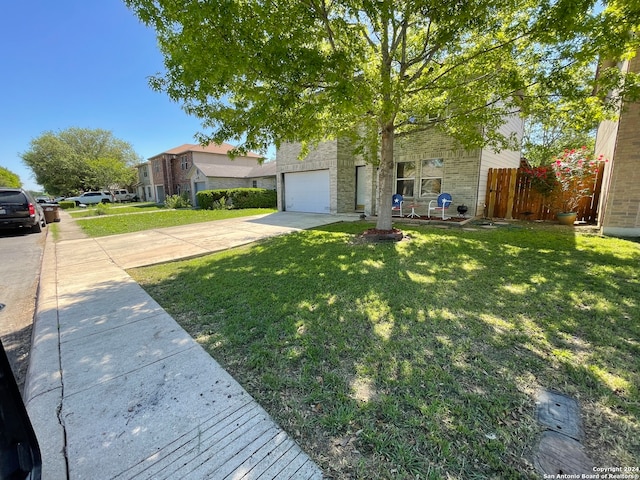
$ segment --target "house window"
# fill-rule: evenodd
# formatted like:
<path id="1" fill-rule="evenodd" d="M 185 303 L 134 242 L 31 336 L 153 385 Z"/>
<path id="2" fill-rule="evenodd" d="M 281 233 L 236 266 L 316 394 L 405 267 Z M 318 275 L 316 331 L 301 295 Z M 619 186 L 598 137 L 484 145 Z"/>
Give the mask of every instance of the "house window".
<path id="1" fill-rule="evenodd" d="M 258 183 L 257 180 L 253 180 L 252 182 L 252 186 L 253 188 L 257 188 L 258 187 Z"/>
<path id="2" fill-rule="evenodd" d="M 396 166 L 396 192 L 406 197 L 414 197 L 414 187 L 416 170 L 414 162 L 399 162 Z"/>
<path id="3" fill-rule="evenodd" d="M 160 161 L 155 161 L 154 164 L 154 171 L 157 172 L 155 173 L 160 172 Z"/>
<path id="4" fill-rule="evenodd" d="M 420 197 L 437 197 L 442 191 L 442 183 L 444 167 L 444 161 L 441 157 L 434 159 L 426 159 L 421 162 L 421 172 Z"/>
<path id="5" fill-rule="evenodd" d="M 144 166 L 142 170 L 143 172 L 143 177 L 148 177 L 148 170 L 146 166 L 145 167 Z"/>
<path id="6" fill-rule="evenodd" d="M 187 155 L 182 155 L 181 158 L 181 170 L 188 170 L 189 166 L 188 158 Z"/>

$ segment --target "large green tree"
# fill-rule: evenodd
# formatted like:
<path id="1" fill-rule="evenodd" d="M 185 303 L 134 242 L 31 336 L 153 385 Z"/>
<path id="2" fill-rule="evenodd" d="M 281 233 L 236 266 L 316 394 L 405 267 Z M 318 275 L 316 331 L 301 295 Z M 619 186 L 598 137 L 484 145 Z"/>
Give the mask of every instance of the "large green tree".
<path id="1" fill-rule="evenodd" d="M 56 132 L 45 132 L 31 141 L 29 150 L 21 154 L 23 161 L 33 172 L 38 184 L 42 185 L 49 194 L 64 195 L 80 191 L 97 190 L 117 185 L 129 185 L 135 180 L 134 166 L 142 160 L 128 142 L 115 138 L 110 131 L 99 129 L 74 128 Z"/>
<path id="2" fill-rule="evenodd" d="M 533 166 L 548 164 L 566 149 L 571 149 L 583 146 L 593 149 L 598 125 L 603 120 L 614 117 L 617 113 L 616 102 L 600 102 L 597 95 L 593 94 L 594 84 L 593 79 L 597 74 L 596 63 L 580 64 L 567 66 L 560 77 L 569 77 L 571 87 L 577 90 L 579 94 L 562 95 L 561 92 L 555 92 L 546 85 L 534 85 L 529 88 L 528 115 L 525 121 L 525 130 L 522 145 L 522 153 Z M 628 91 L 634 82 L 627 86 Z"/>
<path id="3" fill-rule="evenodd" d="M 183 104 L 186 111 L 203 119 L 202 142 L 241 141 L 238 153 L 247 150 L 265 151 L 270 145 L 285 142 L 301 142 L 305 148 L 335 137 L 351 137 L 355 151 L 378 165 L 379 204 L 390 205 L 393 191 L 393 153 L 395 137 L 434 128 L 453 136 L 467 148 L 489 145 L 502 149 L 512 140 L 497 133 L 506 115 L 527 111 L 543 98 L 550 101 L 557 95 L 577 98 L 586 93 L 601 105 L 610 98 L 596 90 L 577 89 L 571 70 L 593 64 L 600 54 L 614 59 L 635 51 L 639 8 L 637 0 L 608 2 L 603 11 L 594 10 L 595 0 L 294 0 L 124 0 L 144 23 L 155 28 L 167 71 L 151 80 L 151 85 Z M 391 208 L 378 208 L 377 228 L 387 230 L 392 227 Z M 622 86 L 620 76 L 613 73 L 600 76 L 604 92 Z"/>
<path id="4" fill-rule="evenodd" d="M 0 166 L 0 187 L 5 187 L 18 188 L 22 186 L 21 180 L 18 175 L 11 171 L 6 168 Z"/>

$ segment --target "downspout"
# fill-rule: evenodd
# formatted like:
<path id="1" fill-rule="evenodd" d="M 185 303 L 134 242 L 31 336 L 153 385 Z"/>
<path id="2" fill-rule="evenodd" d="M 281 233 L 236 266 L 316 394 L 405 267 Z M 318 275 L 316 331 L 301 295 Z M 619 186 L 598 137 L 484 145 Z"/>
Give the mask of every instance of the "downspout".
<path id="1" fill-rule="evenodd" d="M 474 216 L 478 216 L 478 208 L 480 204 L 480 190 L 479 190 L 481 182 L 482 167 L 484 148 L 483 146 L 480 150 L 478 160 L 477 175 L 476 198 L 474 212 Z M 483 203 L 484 205 L 482 212 L 482 216 L 485 217 L 487 216 L 486 194 L 486 186 L 484 194 L 485 199 Z M 486 130 L 483 125 L 482 130 L 482 136 L 484 139 Z"/>

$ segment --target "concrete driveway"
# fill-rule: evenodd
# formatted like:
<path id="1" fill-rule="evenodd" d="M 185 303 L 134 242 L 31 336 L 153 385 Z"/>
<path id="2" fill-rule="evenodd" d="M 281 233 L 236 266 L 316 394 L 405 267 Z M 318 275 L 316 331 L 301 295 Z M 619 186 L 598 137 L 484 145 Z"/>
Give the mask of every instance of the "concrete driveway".
<path id="1" fill-rule="evenodd" d="M 344 216 L 289 212 L 277 212 L 277 213 L 180 226 L 97 238 L 81 242 L 77 244 L 95 243 L 115 264 L 124 269 L 189 258 L 227 249 L 266 238 L 337 222 L 359 220 L 356 215 Z"/>

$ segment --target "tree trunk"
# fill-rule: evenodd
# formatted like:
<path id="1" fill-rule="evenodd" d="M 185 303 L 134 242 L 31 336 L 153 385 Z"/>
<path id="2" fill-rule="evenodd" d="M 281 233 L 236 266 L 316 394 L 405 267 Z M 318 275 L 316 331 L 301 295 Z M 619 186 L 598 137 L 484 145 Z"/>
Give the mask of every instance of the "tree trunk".
<path id="1" fill-rule="evenodd" d="M 379 230 L 392 230 L 392 198 L 394 190 L 394 161 L 393 157 L 394 145 L 394 126 L 391 124 L 385 127 L 382 132 L 381 145 L 381 157 L 379 166 L 378 179 L 379 201 L 377 207 L 377 221 L 376 228 Z"/>

